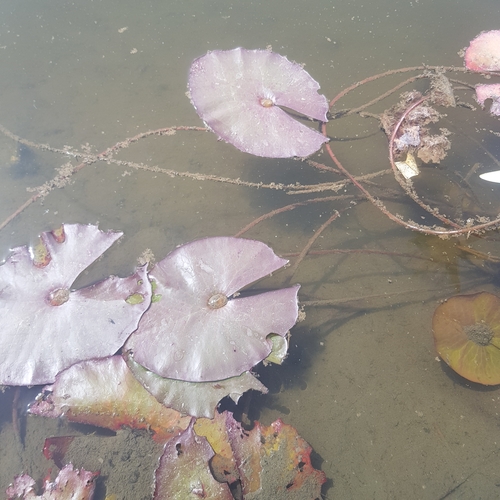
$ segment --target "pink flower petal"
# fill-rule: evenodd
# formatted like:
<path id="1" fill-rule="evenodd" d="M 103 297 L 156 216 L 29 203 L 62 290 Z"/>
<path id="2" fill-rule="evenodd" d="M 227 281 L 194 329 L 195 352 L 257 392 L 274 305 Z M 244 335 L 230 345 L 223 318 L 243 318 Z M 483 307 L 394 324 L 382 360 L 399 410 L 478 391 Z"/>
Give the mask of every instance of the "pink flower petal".
<path id="1" fill-rule="evenodd" d="M 194 418 L 188 428 L 179 436 L 167 442 L 157 470 L 155 474 L 155 485 L 154 500 L 179 499 L 192 499 L 201 498 L 223 500 L 230 500 L 234 498 L 227 484 L 216 481 L 213 476 L 209 464 L 210 460 L 215 454 L 206 438 L 196 435 L 193 429 Z"/>

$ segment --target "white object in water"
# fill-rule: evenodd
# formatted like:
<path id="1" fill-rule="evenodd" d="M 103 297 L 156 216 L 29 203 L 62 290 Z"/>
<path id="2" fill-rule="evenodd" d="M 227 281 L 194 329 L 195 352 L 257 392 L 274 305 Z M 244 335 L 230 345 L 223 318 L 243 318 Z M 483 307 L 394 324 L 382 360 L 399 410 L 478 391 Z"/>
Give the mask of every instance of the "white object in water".
<path id="1" fill-rule="evenodd" d="M 483 180 L 490 181 L 488 182 L 500 183 L 500 169 L 496 171 L 488 172 L 480 175 L 479 177 Z"/>

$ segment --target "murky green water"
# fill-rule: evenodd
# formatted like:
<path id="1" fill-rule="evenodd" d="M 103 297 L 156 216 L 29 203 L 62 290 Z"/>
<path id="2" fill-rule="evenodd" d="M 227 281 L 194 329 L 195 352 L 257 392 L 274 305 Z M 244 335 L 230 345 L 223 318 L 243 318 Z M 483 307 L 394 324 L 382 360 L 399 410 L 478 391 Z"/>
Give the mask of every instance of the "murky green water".
<path id="1" fill-rule="evenodd" d="M 338 201 L 301 207 L 260 224 L 244 235 L 270 244 L 278 254 L 298 253 L 335 208 L 344 211 L 322 234 L 311 250 L 373 250 L 424 257 L 361 253 L 311 255 L 304 260 L 291 281 L 301 283 L 300 299 L 304 302 L 323 300 L 330 303 L 306 308 L 307 318 L 293 330 L 290 355 L 284 366 L 261 369 L 262 380 L 271 388 L 271 395 L 255 398 L 253 414 L 267 424 L 279 417 L 296 428 L 315 450 L 315 462 L 328 476 L 325 498 L 494 499 L 499 497 L 499 390 L 467 384 L 436 359 L 431 330 L 431 318 L 438 301 L 460 292 L 484 290 L 498 293 L 495 269 L 476 265 L 457 245 L 471 245 L 476 249 L 500 255 L 499 243 L 475 238 L 445 241 L 402 230 L 369 204 Z M 193 59 L 212 49 L 267 47 L 303 64 L 329 99 L 354 82 L 391 69 L 420 65 L 463 65 L 457 52 L 482 30 L 499 29 L 500 7 L 497 0 L 329 1 L 246 2 L 215 1 L 165 2 L 4 0 L 0 6 L 0 124 L 25 139 L 57 148 L 89 146 L 94 154 L 140 132 L 175 125 L 202 125 L 185 94 L 188 67 Z M 261 214 L 310 197 L 182 178 L 97 162 L 82 169 L 64 189 L 52 191 L 42 202 L 35 202 L 0 231 L 0 257 L 7 257 L 9 248 L 34 241 L 36 235 L 63 222 L 95 223 L 125 232 L 124 240 L 78 282 L 82 285 L 111 274 L 127 274 L 147 247 L 160 259 L 178 244 L 205 236 L 232 235 Z M 204 173 L 250 181 L 312 184 L 339 179 L 292 160 L 271 160 L 252 157 L 202 132 L 179 132 L 173 136 L 145 139 L 118 154 L 118 158 L 174 170 Z M 500 211 L 500 191 L 471 177 L 471 196 L 460 201 L 460 181 L 475 163 L 495 166 L 485 150 L 500 158 L 500 139 L 486 131 L 499 130 L 498 121 L 460 108 L 449 112 L 445 126 L 451 129 L 452 151 L 439 169 L 426 168 L 414 185 L 437 203 L 447 195 L 451 201 L 450 216 L 495 215 Z M 104 484 L 121 499 L 150 498 L 149 485 L 157 450 L 147 448 L 149 437 L 121 432 L 118 436 L 83 437 L 74 451 L 74 464 L 105 471 L 98 498 L 104 498 Z M 27 418 L 24 449 L 13 434 L 10 411 L 12 391 L 1 394 L 0 491 L 22 470 L 40 479 L 49 467 L 40 452 L 44 437 L 56 434 L 93 433 L 93 429 L 66 427 L 64 423 Z M 20 152 L 16 144 L 2 137 L 0 141 L 0 222 L 32 195 L 25 190 L 45 183 L 71 157 L 31 148 Z M 388 168 L 387 141 L 373 118 L 348 117 L 330 125 L 334 151 L 353 174 L 366 174 Z M 406 78 L 398 74 L 351 93 L 339 103 L 338 109 L 361 105 Z M 400 196 L 387 204 L 394 211 L 413 218 L 424 216 Z M 266 283 L 277 287 L 288 278 L 287 270 Z M 392 99 L 371 109 L 378 114 L 396 101 Z M 389 178 L 379 181 L 386 188 L 402 191 Z M 314 157 L 331 165 L 327 156 Z M 351 189 L 336 194 L 358 194 Z"/>

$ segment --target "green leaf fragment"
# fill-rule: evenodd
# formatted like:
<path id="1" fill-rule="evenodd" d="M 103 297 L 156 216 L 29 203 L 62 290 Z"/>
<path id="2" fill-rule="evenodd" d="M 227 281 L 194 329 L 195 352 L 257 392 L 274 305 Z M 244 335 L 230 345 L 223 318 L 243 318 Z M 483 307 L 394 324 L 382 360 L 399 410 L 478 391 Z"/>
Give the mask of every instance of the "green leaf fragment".
<path id="1" fill-rule="evenodd" d="M 130 295 L 126 298 L 126 302 L 129 304 L 134 305 L 140 304 L 144 302 L 144 297 L 142 294 L 138 293 L 135 293 Z"/>

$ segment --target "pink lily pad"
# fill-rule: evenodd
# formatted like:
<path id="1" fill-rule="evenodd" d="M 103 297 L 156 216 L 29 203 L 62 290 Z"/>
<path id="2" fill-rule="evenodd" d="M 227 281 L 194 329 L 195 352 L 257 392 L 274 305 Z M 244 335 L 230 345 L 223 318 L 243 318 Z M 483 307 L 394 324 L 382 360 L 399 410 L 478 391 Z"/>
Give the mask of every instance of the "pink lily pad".
<path id="1" fill-rule="evenodd" d="M 320 86 L 299 64 L 290 61 L 285 57 L 267 50 L 249 50 L 237 48 L 232 50 L 210 52 L 194 61 L 190 69 L 188 86 L 192 103 L 201 119 L 221 138 L 241 150 L 259 156 L 280 158 L 297 156 L 304 157 L 316 152 L 328 139 L 318 132 L 297 121 L 279 107 L 284 106 L 307 116 L 323 122 L 327 121 L 328 102 L 324 96 L 317 93 Z"/>
<path id="2" fill-rule="evenodd" d="M 15 248 L 12 254 L 0 268 L 0 315 L 2 319 L 2 328 L 0 334 L 0 349 L 2 356 L 0 367 L 0 385 L 36 385 L 54 382 L 56 374 L 77 362 L 87 359 L 104 357 L 115 353 L 123 344 L 132 331 L 136 329 L 139 319 L 150 304 L 151 290 L 145 267 L 140 268 L 132 275 L 126 278 L 111 277 L 94 285 L 73 292 L 70 287 L 77 277 L 82 272 L 118 239 L 122 233 L 100 231 L 96 226 L 75 224 L 62 226 L 59 230 L 41 234 L 40 244 L 30 249 L 26 246 Z"/>
<path id="3" fill-rule="evenodd" d="M 40 495 L 36 495 L 36 482 L 29 476 L 25 474 L 16 477 L 13 483 L 9 487 L 6 492 L 8 500 L 20 499 L 27 500 L 92 500 L 95 487 L 95 479 L 100 473 L 86 471 L 83 469 L 78 470 L 73 468 L 72 464 L 67 464 L 59 473 L 54 482 L 45 481 L 44 492 Z"/>
<path id="4" fill-rule="evenodd" d="M 500 84 L 480 84 L 475 87 L 476 93 L 476 99 L 479 104 L 484 108 L 486 100 L 490 99 L 492 100 L 492 104 L 490 108 L 490 113 L 495 116 L 500 116 Z"/>
<path id="5" fill-rule="evenodd" d="M 193 430 L 194 418 L 188 428 L 179 436 L 167 442 L 156 473 L 156 482 L 154 496 L 154 500 L 181 500 L 202 498 L 213 500 L 234 500 L 227 484 L 216 481 L 210 470 L 209 461 L 214 456 L 214 452 L 205 437 L 197 436 Z"/>
<path id="6" fill-rule="evenodd" d="M 151 307 L 144 315 L 136 332 L 132 334 L 126 344 L 126 349 L 131 350 L 135 361 L 162 377 L 193 382 L 217 381 L 237 376 L 250 369 L 269 355 L 272 349 L 272 341 L 267 338 L 270 332 L 284 336 L 295 323 L 298 316 L 297 294 L 299 286 L 239 298 L 235 296 L 241 288 L 273 272 L 287 263 L 262 242 L 230 237 L 216 237 L 198 240 L 179 247 L 154 267 L 149 276 L 153 283 L 153 297 Z"/>
<path id="7" fill-rule="evenodd" d="M 467 69 L 477 72 L 487 72 L 500 71 L 500 30 L 493 30 L 480 33 L 477 37 L 472 40 L 465 53 L 465 62 Z"/>

